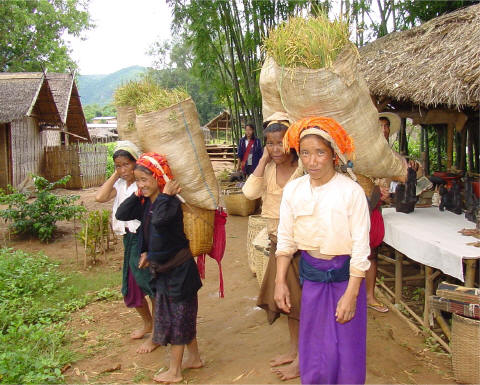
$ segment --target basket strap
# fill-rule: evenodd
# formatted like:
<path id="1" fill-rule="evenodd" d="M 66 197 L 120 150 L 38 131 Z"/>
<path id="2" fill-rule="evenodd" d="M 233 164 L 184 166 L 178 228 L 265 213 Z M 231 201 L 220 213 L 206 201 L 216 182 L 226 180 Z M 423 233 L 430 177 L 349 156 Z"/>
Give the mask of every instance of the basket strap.
<path id="1" fill-rule="evenodd" d="M 207 182 L 206 183 L 206 178 L 201 164 L 200 161 L 196 147 L 193 141 L 192 135 L 187 121 L 185 115 L 183 108 L 180 103 L 179 105 L 178 105 L 181 111 L 184 122 L 184 125 L 186 130 L 189 137 L 190 142 L 196 158 L 197 162 L 203 181 L 208 192 L 214 203 L 215 207 L 217 207 L 218 203 L 215 198 Z"/>

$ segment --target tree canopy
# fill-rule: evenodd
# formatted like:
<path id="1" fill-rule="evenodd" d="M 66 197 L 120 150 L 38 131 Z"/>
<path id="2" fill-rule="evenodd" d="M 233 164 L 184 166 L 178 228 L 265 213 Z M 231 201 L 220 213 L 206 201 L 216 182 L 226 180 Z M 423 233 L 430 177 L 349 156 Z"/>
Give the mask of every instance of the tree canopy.
<path id="1" fill-rule="evenodd" d="M 68 69 L 74 69 L 76 65 L 69 55 L 69 49 L 64 39 L 64 35 L 80 36 L 81 32 L 92 27 L 89 15 L 87 10 L 88 0 L 9 0 L 1 2 L 0 11 L 0 56 L 0 71 L 9 72 L 32 71 L 40 71 L 44 69 L 62 72 Z"/>

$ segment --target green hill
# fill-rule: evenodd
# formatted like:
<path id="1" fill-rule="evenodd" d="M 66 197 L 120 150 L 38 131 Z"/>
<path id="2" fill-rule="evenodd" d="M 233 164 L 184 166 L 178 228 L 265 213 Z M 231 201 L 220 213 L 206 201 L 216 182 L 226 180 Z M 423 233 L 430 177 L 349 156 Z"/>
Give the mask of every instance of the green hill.
<path id="1" fill-rule="evenodd" d="M 84 106 L 92 104 L 105 105 L 113 101 L 113 92 L 119 85 L 128 81 L 134 79 L 147 70 L 145 67 L 137 66 L 131 66 L 110 74 L 102 75 L 78 75 L 77 84 L 83 107 Z"/>

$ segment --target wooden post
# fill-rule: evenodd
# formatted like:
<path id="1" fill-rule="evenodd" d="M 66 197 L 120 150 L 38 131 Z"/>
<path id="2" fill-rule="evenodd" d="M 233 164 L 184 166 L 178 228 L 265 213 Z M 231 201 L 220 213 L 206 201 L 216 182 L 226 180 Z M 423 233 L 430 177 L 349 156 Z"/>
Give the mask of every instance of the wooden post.
<path id="1" fill-rule="evenodd" d="M 473 144 L 473 137 L 472 128 L 469 124 L 468 129 L 468 157 L 469 171 L 474 171 L 474 163 Z"/>
<path id="2" fill-rule="evenodd" d="M 447 145 L 447 170 L 451 168 L 453 164 L 453 150 L 454 132 L 454 128 L 453 124 L 449 123 L 447 126 L 447 139 L 446 137 Z"/>
<path id="3" fill-rule="evenodd" d="M 464 127 L 461 133 L 460 153 L 459 168 L 460 169 L 466 171 L 466 147 L 467 131 L 468 131 L 467 127 Z"/>
<path id="4" fill-rule="evenodd" d="M 425 265 L 425 278 L 424 309 L 424 317 L 423 321 L 424 327 L 429 329 L 430 321 L 429 323 L 430 309 L 430 305 L 428 300 L 431 295 L 433 295 L 433 282 L 432 278 L 433 268 L 429 266 Z"/>
<path id="5" fill-rule="evenodd" d="M 395 250 L 395 258 L 396 256 L 395 263 L 395 304 L 399 304 L 402 299 L 403 277 L 403 263 L 402 265 L 403 258 L 403 254 Z"/>
<path id="6" fill-rule="evenodd" d="M 430 163 L 429 144 L 429 135 L 428 126 L 426 126 L 425 129 L 424 133 L 425 141 L 425 157 L 426 161 L 424 169 L 426 175 L 430 175 Z"/>
<path id="7" fill-rule="evenodd" d="M 437 147 L 437 171 L 441 171 L 442 169 L 442 167 L 441 146 L 442 148 L 441 144 L 443 131 L 441 126 L 439 126 L 436 131 L 437 135 L 437 143 L 436 141 Z"/>
<path id="8" fill-rule="evenodd" d="M 474 287 L 475 281 L 476 266 L 477 260 L 475 259 L 466 259 L 464 260 L 466 267 L 465 278 L 465 282 L 464 282 L 466 287 Z"/>

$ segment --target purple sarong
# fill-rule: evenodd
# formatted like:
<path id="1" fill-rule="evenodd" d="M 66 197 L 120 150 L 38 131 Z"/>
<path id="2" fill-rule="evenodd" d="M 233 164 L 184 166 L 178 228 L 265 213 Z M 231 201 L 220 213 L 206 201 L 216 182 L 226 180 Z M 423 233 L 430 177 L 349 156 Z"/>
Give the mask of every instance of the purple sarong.
<path id="1" fill-rule="evenodd" d="M 301 379 L 302 384 L 364 384 L 366 374 L 366 338 L 367 312 L 365 282 L 362 282 L 357 300 L 356 312 L 354 318 L 345 324 L 336 323 L 335 314 L 337 304 L 347 287 L 349 281 L 324 283 L 305 280 L 303 284 L 301 306 L 299 340 L 299 360 Z M 306 252 L 302 250 L 302 258 L 313 267 L 319 270 L 339 269 L 350 256 L 344 255 L 335 257 L 331 260 L 323 260 L 312 257 Z"/>
<path id="2" fill-rule="evenodd" d="M 128 275 L 127 282 L 128 288 L 127 293 L 124 297 L 124 302 L 127 307 L 131 308 L 135 307 L 135 308 L 143 306 L 143 300 L 145 296 L 142 290 L 138 285 L 132 272 L 130 268 L 128 268 Z"/>

